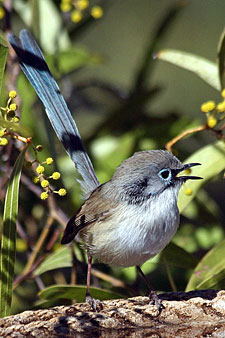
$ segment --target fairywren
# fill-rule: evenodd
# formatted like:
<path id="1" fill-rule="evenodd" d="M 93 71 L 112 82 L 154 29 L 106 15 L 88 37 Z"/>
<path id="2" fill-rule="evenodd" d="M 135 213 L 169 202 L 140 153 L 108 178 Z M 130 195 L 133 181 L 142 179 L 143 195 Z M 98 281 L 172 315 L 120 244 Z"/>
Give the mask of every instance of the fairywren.
<path id="1" fill-rule="evenodd" d="M 61 244 L 69 243 L 79 233 L 87 249 L 88 255 L 88 267 L 86 300 L 91 300 L 89 289 L 92 255 L 104 263 L 128 267 L 136 265 L 139 271 L 145 280 L 153 296 L 154 294 L 149 283 L 140 269 L 140 265 L 158 253 L 167 245 L 178 228 L 179 222 L 179 213 L 177 205 L 177 198 L 180 187 L 188 179 L 200 179 L 200 177 L 192 176 L 177 176 L 181 172 L 200 163 L 192 163 L 183 165 L 177 158 L 167 151 L 158 150 L 138 152 L 123 162 L 117 169 L 111 180 L 101 185 L 99 183 L 90 160 L 81 140 L 80 134 L 57 84 L 51 74 L 40 48 L 30 33 L 26 30 L 22 30 L 19 38 L 9 34 L 9 40 L 19 59 L 21 68 L 34 88 L 44 105 L 47 114 L 58 137 L 73 161 L 84 181 L 80 181 L 82 188 L 91 192 L 85 202 L 68 223 Z M 155 303 L 158 298 L 154 297 Z"/>
<path id="2" fill-rule="evenodd" d="M 87 291 L 87 299 L 89 296 L 91 260 L 92 256 L 104 263 L 127 267 L 132 266 L 137 266 L 142 274 L 139 266 L 152 257 L 159 253 L 169 242 L 177 230 L 179 223 L 179 211 L 177 205 L 177 197 L 182 184 L 188 179 L 201 179 L 201 177 L 193 176 L 177 176 L 184 170 L 200 164 L 198 163 L 182 164 L 172 153 L 162 150 L 136 152 L 132 157 L 125 160 L 116 170 L 111 180 L 97 187 L 89 196 L 77 212 L 68 223 L 61 243 L 65 244 L 71 242 L 78 232 L 88 252 L 89 261 Z"/>

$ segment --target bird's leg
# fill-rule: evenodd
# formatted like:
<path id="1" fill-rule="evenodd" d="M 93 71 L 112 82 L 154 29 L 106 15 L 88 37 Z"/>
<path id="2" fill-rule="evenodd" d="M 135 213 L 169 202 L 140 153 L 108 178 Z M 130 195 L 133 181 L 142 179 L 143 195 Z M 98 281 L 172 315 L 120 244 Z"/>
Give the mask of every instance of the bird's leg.
<path id="1" fill-rule="evenodd" d="M 145 282 L 149 290 L 150 305 L 151 304 L 156 305 L 157 308 L 159 313 L 160 314 L 163 308 L 162 302 L 159 298 L 156 292 L 151 285 L 143 272 L 140 267 L 141 266 L 137 266 L 137 269 L 139 273 Z"/>
<path id="2" fill-rule="evenodd" d="M 87 278 L 87 285 L 86 292 L 85 301 L 90 304 L 92 308 L 95 312 L 101 310 L 103 307 L 100 301 L 100 300 L 92 298 L 91 294 L 90 293 L 90 288 L 91 272 L 92 260 L 92 256 L 88 254 L 88 261 Z"/>

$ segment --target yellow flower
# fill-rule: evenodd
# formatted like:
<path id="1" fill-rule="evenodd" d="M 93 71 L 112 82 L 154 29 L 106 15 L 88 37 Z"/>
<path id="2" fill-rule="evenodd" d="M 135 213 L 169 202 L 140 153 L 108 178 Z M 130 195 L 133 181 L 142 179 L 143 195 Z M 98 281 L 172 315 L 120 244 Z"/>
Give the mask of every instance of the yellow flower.
<path id="1" fill-rule="evenodd" d="M 89 3 L 89 1 L 87 0 L 78 0 L 76 6 L 80 11 L 81 9 L 81 11 L 86 9 L 88 7 Z"/>
<path id="2" fill-rule="evenodd" d="M 93 6 L 91 10 L 91 14 L 94 19 L 98 19 L 102 17 L 103 15 L 103 9 L 99 6 Z"/>
<path id="3" fill-rule="evenodd" d="M 225 98 L 225 89 L 223 89 L 221 93 L 222 97 Z"/>
<path id="4" fill-rule="evenodd" d="M 189 196 L 192 195 L 193 192 L 191 188 L 187 188 L 185 191 L 185 194 Z"/>
<path id="5" fill-rule="evenodd" d="M 189 168 L 187 169 L 185 169 L 184 172 L 187 176 L 188 175 L 191 173 L 191 169 Z"/>
<path id="6" fill-rule="evenodd" d="M 61 11 L 65 13 L 70 11 L 72 9 L 72 5 L 70 3 L 62 2 L 60 5 L 60 7 Z"/>
<path id="7" fill-rule="evenodd" d="M 215 105 L 216 106 L 214 101 L 210 101 L 203 103 L 201 106 L 201 111 L 205 113 L 209 112 L 215 109 Z"/>
<path id="8" fill-rule="evenodd" d="M 0 20 L 4 18 L 5 14 L 5 12 L 4 8 L 0 7 Z"/>
<path id="9" fill-rule="evenodd" d="M 0 146 L 6 146 L 8 144 L 8 140 L 5 138 L 1 138 L 0 141 Z"/>
<path id="10" fill-rule="evenodd" d="M 16 243 L 16 250 L 19 252 L 23 252 L 27 250 L 28 248 L 26 241 L 20 238 L 17 238 Z"/>
<path id="11" fill-rule="evenodd" d="M 5 130 L 3 129 L 1 129 L 0 132 L 0 137 L 1 137 L 5 134 Z"/>
<path id="12" fill-rule="evenodd" d="M 217 122 L 217 121 L 213 116 L 209 116 L 207 120 L 207 123 L 210 128 L 214 128 L 216 126 Z"/>
<path id="13" fill-rule="evenodd" d="M 34 178 L 33 176 L 33 180 L 32 178 L 34 184 L 37 184 L 39 182 L 40 178 L 36 176 Z"/>
<path id="14" fill-rule="evenodd" d="M 54 179 L 52 180 L 58 180 L 60 178 L 61 174 L 58 172 L 54 172 L 51 177 L 52 178 Z"/>
<path id="15" fill-rule="evenodd" d="M 53 158 L 49 157 L 46 159 L 46 164 L 49 165 L 51 165 L 53 162 Z"/>
<path id="16" fill-rule="evenodd" d="M 218 103 L 216 107 L 217 112 L 221 112 L 225 111 L 225 101 Z"/>
<path id="17" fill-rule="evenodd" d="M 60 188 L 58 192 L 59 196 L 65 196 L 67 192 L 66 189 L 61 188 L 61 190 Z"/>
<path id="18" fill-rule="evenodd" d="M 44 172 L 45 168 L 41 165 L 40 165 L 36 168 L 36 172 L 39 174 L 42 174 Z"/>
<path id="19" fill-rule="evenodd" d="M 44 200 L 48 199 L 49 196 L 47 192 L 42 192 L 40 196 L 42 200 Z"/>
<path id="20" fill-rule="evenodd" d="M 11 98 L 15 98 L 17 96 L 17 92 L 13 90 L 9 92 L 9 97 Z"/>
<path id="21" fill-rule="evenodd" d="M 13 118 L 13 122 L 16 123 L 17 123 L 21 120 L 20 119 L 18 116 L 14 116 Z"/>
<path id="22" fill-rule="evenodd" d="M 71 18 L 72 22 L 77 23 L 81 21 L 82 19 L 82 13 L 78 10 L 73 10 L 71 14 Z"/>
<path id="23" fill-rule="evenodd" d="M 44 188 L 48 187 L 49 185 L 49 181 L 48 180 L 44 180 L 41 182 L 41 186 Z"/>
<path id="24" fill-rule="evenodd" d="M 12 103 L 11 105 L 10 103 L 9 109 L 12 111 L 16 111 L 17 107 L 18 106 L 14 103 Z"/>

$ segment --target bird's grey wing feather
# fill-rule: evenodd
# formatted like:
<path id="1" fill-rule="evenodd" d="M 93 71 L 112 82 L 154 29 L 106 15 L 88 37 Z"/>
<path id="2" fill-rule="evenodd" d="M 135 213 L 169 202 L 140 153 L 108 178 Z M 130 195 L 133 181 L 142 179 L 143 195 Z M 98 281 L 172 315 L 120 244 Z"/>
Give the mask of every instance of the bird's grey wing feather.
<path id="1" fill-rule="evenodd" d="M 111 215 L 112 211 L 115 206 L 107 200 L 108 202 L 107 204 L 101 194 L 102 185 L 94 190 L 90 196 L 84 203 L 74 216 L 70 219 L 66 227 L 61 243 L 66 244 L 72 241 L 79 231 L 93 223 L 104 219 Z M 105 205 L 107 205 L 107 210 L 106 211 Z"/>

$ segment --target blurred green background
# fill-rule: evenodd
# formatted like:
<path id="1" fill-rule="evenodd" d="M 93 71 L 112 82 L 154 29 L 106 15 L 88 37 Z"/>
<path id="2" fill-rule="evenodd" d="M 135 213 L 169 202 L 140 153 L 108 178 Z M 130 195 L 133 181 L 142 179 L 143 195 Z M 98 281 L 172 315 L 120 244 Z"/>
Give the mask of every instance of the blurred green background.
<path id="1" fill-rule="evenodd" d="M 99 179 L 102 183 L 110 178 L 118 165 L 135 151 L 142 150 L 164 148 L 169 140 L 188 128 L 205 122 L 205 116 L 200 110 L 201 103 L 210 100 L 221 101 L 221 94 L 193 74 L 168 63 L 152 59 L 153 52 L 168 48 L 178 49 L 198 55 L 215 62 L 218 41 L 224 27 L 225 4 L 223 0 L 185 1 L 147 0 L 124 0 L 90 1 L 90 5 L 100 4 L 105 12 L 100 20 L 94 20 L 88 15 L 78 24 L 71 22 L 69 14 L 60 12 L 60 1 L 41 0 L 37 2 L 16 0 L 14 4 L 11 20 L 12 30 L 17 36 L 24 26 L 34 32 L 74 117 Z M 210 248 L 223 240 L 225 219 L 224 200 L 224 184 L 221 173 L 200 190 L 195 198 L 182 213 L 180 228 L 173 241 L 186 251 L 187 255 L 180 253 L 180 262 L 175 250 L 172 246 L 167 258 L 157 257 L 144 265 L 143 269 L 157 291 L 169 291 L 173 289 L 184 290 L 196 264 Z M 39 155 L 42 160 L 49 156 L 53 156 L 62 175 L 62 182 L 69 194 L 63 199 L 56 198 L 56 202 L 68 218 L 72 216 L 81 203 L 79 186 L 75 179 L 76 175 L 74 165 L 60 145 L 44 115 L 43 108 L 24 76 L 20 74 L 18 80 L 18 90 L 22 100 L 21 109 L 21 123 L 29 128 L 33 136 L 34 143 L 44 145 L 44 151 Z M 16 268 L 16 276 L 20 274 L 46 223 L 50 207 L 35 195 L 28 184 L 22 184 L 19 217 L 20 227 L 29 235 L 29 254 L 23 240 L 19 240 Z M 37 299 L 37 291 L 49 285 L 71 283 L 71 267 L 43 273 L 35 279 L 31 276 L 15 289 L 13 301 L 13 313 L 32 307 Z M 216 141 L 215 135 L 207 130 L 180 141 L 174 148 L 175 153 L 182 161 L 204 146 Z M 146 287 L 136 276 L 135 268 L 123 269 L 96 264 L 95 268 L 133 286 L 133 294 L 146 294 Z M 98 279 L 94 277 L 93 284 L 119 293 L 125 296 L 130 294 L 128 289 L 115 288 L 103 278 Z M 76 266 L 77 284 L 85 284 L 85 264 L 81 263 Z M 46 243 L 50 240 L 53 231 L 61 226 L 60 222 L 55 221 Z M 23 174 L 30 180 L 34 174 L 26 168 Z M 49 254 L 61 249 L 59 239 Z M 75 245 L 75 251 L 79 261 L 83 259 L 79 249 Z M 59 300 L 52 299 L 46 306 L 57 304 Z M 38 254 L 46 255 L 45 245 Z M 162 33 L 156 37 L 156 33 L 161 24 Z M 147 60 L 147 67 L 143 68 L 143 60 Z M 66 258 L 62 255 L 62 262 Z"/>

